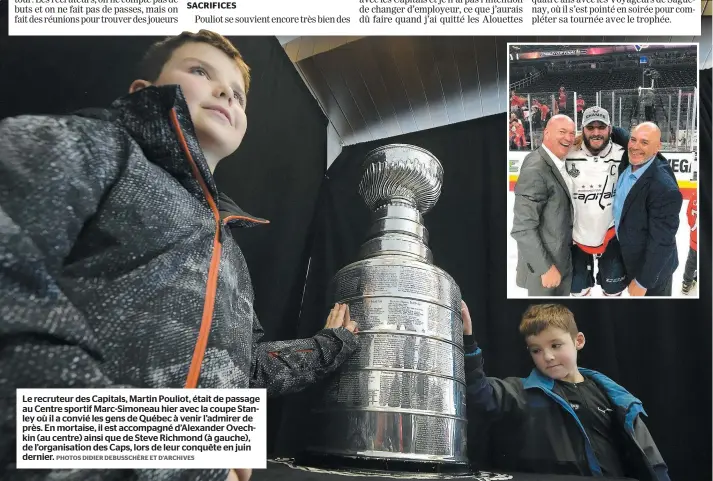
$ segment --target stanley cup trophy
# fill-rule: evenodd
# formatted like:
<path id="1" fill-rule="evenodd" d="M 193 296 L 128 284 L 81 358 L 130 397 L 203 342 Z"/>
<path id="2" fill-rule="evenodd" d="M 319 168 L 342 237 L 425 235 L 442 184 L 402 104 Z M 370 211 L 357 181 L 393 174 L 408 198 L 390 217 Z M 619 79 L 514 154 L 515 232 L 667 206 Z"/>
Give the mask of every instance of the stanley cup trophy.
<path id="1" fill-rule="evenodd" d="M 359 349 L 328 384 L 320 404 L 315 409 L 316 424 L 313 441 L 307 451 L 322 458 L 340 459 L 353 466 L 360 460 L 408 470 L 461 470 L 467 467 L 465 393 L 460 289 L 450 275 L 434 265 L 422 216 L 434 206 L 440 194 L 443 176 L 442 165 L 429 151 L 409 145 L 388 145 L 369 152 L 363 166 L 359 192 L 373 214 L 372 224 L 360 252 L 360 260 L 341 269 L 333 278 L 328 295 L 331 302 L 348 303 L 352 317 L 358 322 Z"/>

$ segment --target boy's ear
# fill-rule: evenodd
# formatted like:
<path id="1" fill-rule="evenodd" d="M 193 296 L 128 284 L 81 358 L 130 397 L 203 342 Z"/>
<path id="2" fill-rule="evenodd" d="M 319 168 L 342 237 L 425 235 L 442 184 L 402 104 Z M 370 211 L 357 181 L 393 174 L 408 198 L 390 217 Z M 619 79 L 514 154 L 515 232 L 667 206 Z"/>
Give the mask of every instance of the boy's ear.
<path id="1" fill-rule="evenodd" d="M 576 350 L 580 350 L 584 347 L 585 343 L 585 337 L 583 333 L 582 332 L 578 332 L 575 338 L 575 346 Z"/>
<path id="2" fill-rule="evenodd" d="M 130 94 L 137 92 L 137 91 L 150 86 L 152 85 L 152 83 L 148 81 L 141 79 L 136 79 L 138 80 L 134 80 L 130 86 L 129 91 Z"/>

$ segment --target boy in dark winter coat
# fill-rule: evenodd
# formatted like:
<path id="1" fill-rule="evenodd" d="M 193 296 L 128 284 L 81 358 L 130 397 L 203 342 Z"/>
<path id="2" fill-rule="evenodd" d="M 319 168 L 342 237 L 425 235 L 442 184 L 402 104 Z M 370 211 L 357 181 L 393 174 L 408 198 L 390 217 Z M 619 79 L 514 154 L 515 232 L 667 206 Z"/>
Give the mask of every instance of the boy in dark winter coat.
<path id="1" fill-rule="evenodd" d="M 532 305 L 524 314 L 519 329 L 525 340 L 535 367 L 527 378 L 489 378 L 484 374 L 482 353 L 472 335 L 472 323 L 467 307 L 463 302 L 462 315 L 464 326 L 465 362 L 468 406 L 485 419 L 502 421 L 498 424 L 499 437 L 494 442 L 494 457 L 498 469 L 555 474 L 574 474 L 588 476 L 633 477 L 641 481 L 669 481 L 666 466 L 641 416 L 644 412 L 641 401 L 606 376 L 595 371 L 577 367 L 577 353 L 585 344 L 584 334 L 578 331 L 572 312 L 564 306 L 555 304 Z"/>
<path id="2" fill-rule="evenodd" d="M 310 339 L 260 343 L 263 331 L 253 311 L 253 291 L 245 260 L 231 233 L 231 227 L 252 227 L 268 222 L 244 212 L 217 190 L 212 174 L 218 162 L 238 149 L 245 132 L 249 69 L 233 45 L 215 32 L 201 31 L 197 34 L 185 33 L 154 45 L 144 60 L 142 78 L 132 83 L 129 95 L 115 101 L 110 109 L 63 116 L 21 116 L 0 121 L 0 479 L 203 480 L 225 481 L 228 476 L 247 479 L 250 470 L 238 472 L 225 470 L 47 471 L 15 471 L 16 388 L 249 388 L 266 388 L 269 396 L 297 391 L 333 372 L 356 348 L 355 326 L 345 306 L 335 306 L 324 329 Z"/>

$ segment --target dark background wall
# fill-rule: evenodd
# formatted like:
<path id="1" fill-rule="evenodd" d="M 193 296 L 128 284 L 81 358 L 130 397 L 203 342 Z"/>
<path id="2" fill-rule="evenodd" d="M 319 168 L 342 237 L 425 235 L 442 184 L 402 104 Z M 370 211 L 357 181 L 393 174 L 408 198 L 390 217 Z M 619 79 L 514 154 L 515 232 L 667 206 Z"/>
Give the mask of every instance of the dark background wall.
<path id="1" fill-rule="evenodd" d="M 517 321 L 529 302 L 506 300 L 506 144 L 503 138 L 504 114 L 345 149 L 324 177 L 326 150 L 326 121 L 274 37 L 240 37 L 232 38 L 253 69 L 254 78 L 248 104 L 249 131 L 239 151 L 221 164 L 216 173 L 217 185 L 247 211 L 272 221 L 271 225 L 242 231 L 238 239 L 247 259 L 255 285 L 256 310 L 266 330 L 266 340 L 311 335 L 325 323 L 325 284 L 338 269 L 353 260 L 369 224 L 368 212 L 356 193 L 358 166 L 368 149 L 394 141 L 416 144 L 432 151 L 444 163 L 445 179 L 442 197 L 426 219 L 436 263 L 455 277 L 474 316 L 476 334 L 486 354 L 490 376 L 527 375 L 531 363 L 516 332 Z M 708 479 L 711 465 L 711 357 L 710 248 L 711 78 L 709 69 L 702 76 L 701 133 L 701 266 L 701 300 L 587 300 L 567 301 L 588 339 L 580 364 L 603 371 L 641 398 L 651 418 L 647 421 L 672 472 L 672 479 Z M 126 91 L 133 77 L 131 68 L 154 38 L 8 37 L 0 30 L 0 85 L 3 93 L 0 118 L 25 113 L 62 113 L 88 106 L 103 106 Z M 286 405 L 300 406 L 314 391 L 270 403 L 268 451 L 281 456 L 294 450 L 301 433 L 298 421 L 282 414 Z M 302 304 L 307 261 L 311 258 L 309 277 Z M 480 451 L 472 456 L 487 459 Z"/>

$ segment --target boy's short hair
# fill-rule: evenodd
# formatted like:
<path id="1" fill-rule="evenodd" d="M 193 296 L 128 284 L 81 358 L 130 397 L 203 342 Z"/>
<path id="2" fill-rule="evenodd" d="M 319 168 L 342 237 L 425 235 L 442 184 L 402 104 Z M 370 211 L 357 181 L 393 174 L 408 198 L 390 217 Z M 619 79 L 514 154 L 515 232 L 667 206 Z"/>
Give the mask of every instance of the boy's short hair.
<path id="1" fill-rule="evenodd" d="M 158 79 L 164 66 L 168 62 L 175 50 L 187 43 L 205 43 L 220 50 L 234 60 L 242 74 L 245 86 L 245 94 L 247 95 L 250 84 L 250 69 L 243 59 L 238 49 L 224 36 L 208 30 L 202 29 L 196 33 L 185 31 L 179 35 L 170 37 L 155 43 L 148 49 L 139 65 L 139 78 L 153 82 Z"/>
<path id="2" fill-rule="evenodd" d="M 566 306 L 559 304 L 537 304 L 529 306 L 523 315 L 519 328 L 520 334 L 525 338 L 539 334 L 550 327 L 562 329 L 570 334 L 574 340 L 579 332 L 572 312 Z"/>

